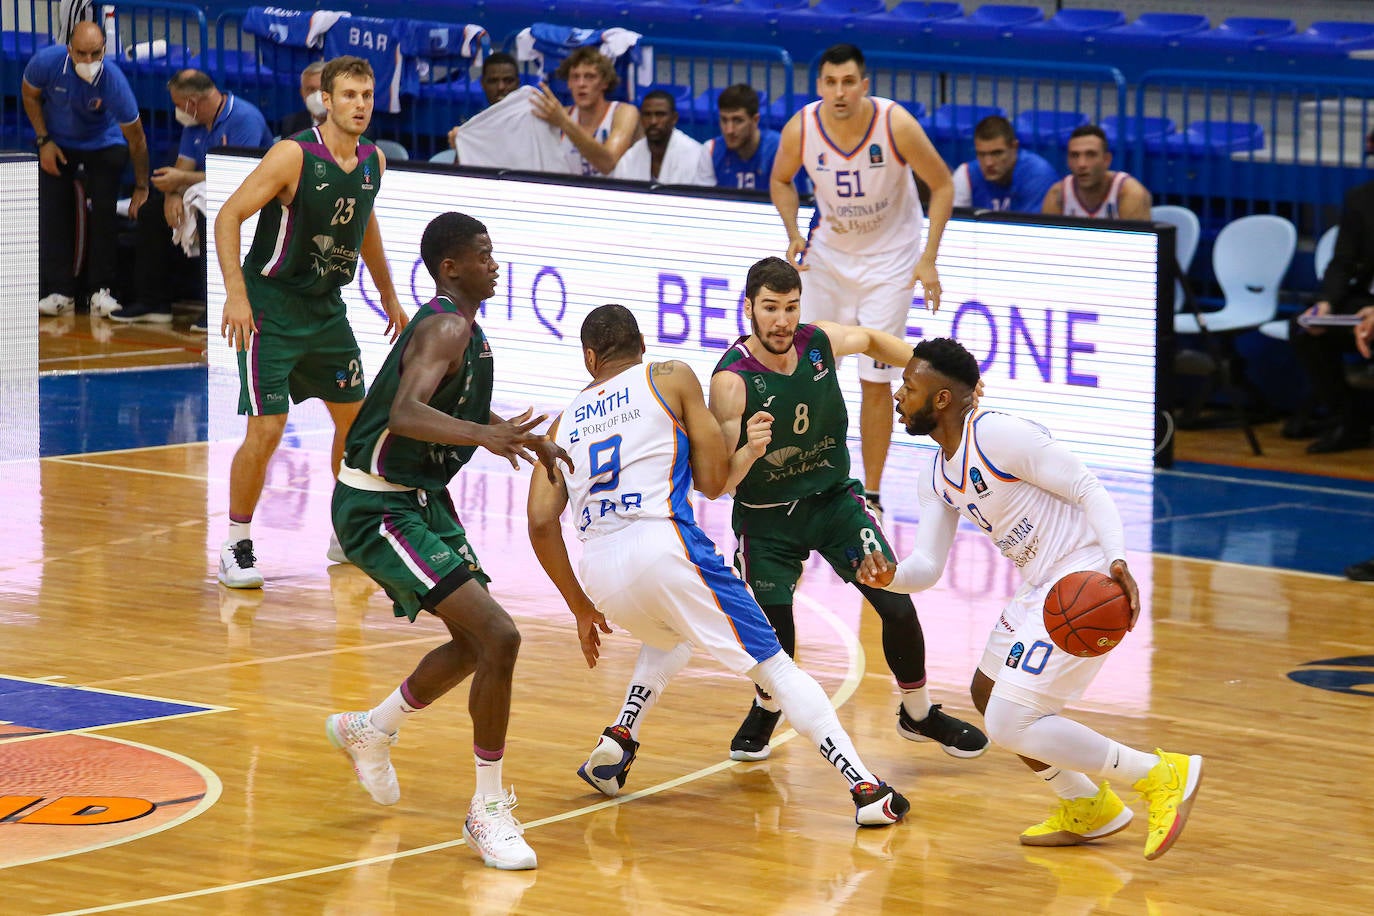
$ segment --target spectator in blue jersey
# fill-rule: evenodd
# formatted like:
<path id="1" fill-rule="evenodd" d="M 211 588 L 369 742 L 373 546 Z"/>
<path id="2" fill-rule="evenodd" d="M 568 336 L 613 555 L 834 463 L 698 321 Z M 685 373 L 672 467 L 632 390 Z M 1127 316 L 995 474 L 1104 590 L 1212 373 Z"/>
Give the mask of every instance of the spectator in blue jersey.
<path id="1" fill-rule="evenodd" d="M 778 131 L 760 128 L 760 103 L 757 91 L 746 83 L 730 85 L 720 93 L 717 104 L 721 134 L 704 144 L 704 155 L 710 159 L 717 187 L 766 190 L 780 138 Z"/>
<path id="2" fill-rule="evenodd" d="M 953 172 L 954 206 L 1006 212 L 1039 213 L 1046 196 L 1059 177 L 1057 170 L 1046 160 L 1036 153 L 1019 149 L 1018 139 L 1010 122 L 1002 116 L 992 115 L 981 120 L 975 127 L 973 136 L 975 159 L 961 165 Z"/>
<path id="3" fill-rule="evenodd" d="M 149 162 L 147 145 L 136 100 L 126 78 L 114 64 L 104 61 L 105 34 L 94 22 L 80 22 L 74 27 L 68 44 L 45 47 L 31 58 L 22 77 L 22 103 L 34 131 L 39 163 L 39 312 L 43 315 L 59 315 L 73 312 L 78 294 L 78 239 L 87 247 L 86 284 L 91 312 L 106 316 L 121 306 L 112 294 L 117 272 L 117 228 L 115 208 L 125 167 L 132 161 L 135 179 L 129 213 L 134 218 L 149 194 Z M 82 183 L 89 208 L 77 206 L 77 179 Z"/>
<path id="4" fill-rule="evenodd" d="M 196 69 L 180 70 L 167 85 L 177 122 L 184 126 L 175 165 L 154 170 L 150 197 L 138 215 L 134 300 L 109 317 L 116 322 L 171 323 L 171 304 L 179 286 L 189 295 L 204 301 L 206 270 L 203 248 L 205 217 L 203 206 L 187 208 L 185 198 L 194 198 L 204 181 L 207 151 L 222 147 L 268 148 L 274 139 L 262 112 L 247 100 L 220 91 L 210 76 Z M 172 242 L 175 230 L 178 240 L 187 239 L 185 244 Z"/>

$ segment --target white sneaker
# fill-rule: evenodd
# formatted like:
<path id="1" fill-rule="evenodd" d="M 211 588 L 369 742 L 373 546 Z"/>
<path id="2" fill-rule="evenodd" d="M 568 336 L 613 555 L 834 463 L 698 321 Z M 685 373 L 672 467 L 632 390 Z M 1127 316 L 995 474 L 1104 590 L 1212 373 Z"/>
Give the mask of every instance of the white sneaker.
<path id="1" fill-rule="evenodd" d="M 339 542 L 336 534 L 331 531 L 326 556 L 329 561 L 336 564 L 346 563 L 350 563 Z"/>
<path id="2" fill-rule="evenodd" d="M 244 539 L 234 543 L 226 542 L 222 547 L 220 556 L 218 578 L 219 582 L 230 588 L 261 588 L 265 580 L 256 568 L 251 539 Z"/>
<path id="3" fill-rule="evenodd" d="M 45 316 L 59 316 L 74 312 L 75 304 L 73 297 L 56 293 L 52 293 L 39 300 L 38 305 L 39 314 Z"/>
<path id="4" fill-rule="evenodd" d="M 347 712 L 329 716 L 326 723 L 326 732 L 330 742 L 350 756 L 358 781 L 376 803 L 383 805 L 395 805 L 400 797 L 400 790 L 397 776 L 389 756 L 389 747 L 396 742 L 397 736 L 387 734 L 371 724 L 368 712 Z"/>
<path id="5" fill-rule="evenodd" d="M 513 788 L 507 794 L 494 796 L 474 795 L 463 829 L 464 841 L 482 856 L 487 866 L 505 870 L 520 870 L 537 868 L 536 854 L 523 839 L 524 827 L 513 817 L 512 810 L 518 805 Z"/>
<path id="6" fill-rule="evenodd" d="M 123 307 L 113 296 L 108 288 L 101 288 L 91 295 L 88 300 L 91 313 L 106 318 Z"/>

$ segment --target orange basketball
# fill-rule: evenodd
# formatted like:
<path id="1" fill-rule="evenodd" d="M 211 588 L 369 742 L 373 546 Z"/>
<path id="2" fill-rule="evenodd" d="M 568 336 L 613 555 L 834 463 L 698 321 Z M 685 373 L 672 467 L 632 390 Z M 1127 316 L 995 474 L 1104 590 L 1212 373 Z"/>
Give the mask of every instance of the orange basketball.
<path id="1" fill-rule="evenodd" d="M 1107 653 L 1123 639 L 1131 622 L 1130 602 L 1123 588 L 1109 576 L 1093 571 L 1076 571 L 1062 578 L 1051 588 L 1044 601 L 1044 618 L 1047 631 L 1056 646 L 1077 657 L 1095 657 Z"/>

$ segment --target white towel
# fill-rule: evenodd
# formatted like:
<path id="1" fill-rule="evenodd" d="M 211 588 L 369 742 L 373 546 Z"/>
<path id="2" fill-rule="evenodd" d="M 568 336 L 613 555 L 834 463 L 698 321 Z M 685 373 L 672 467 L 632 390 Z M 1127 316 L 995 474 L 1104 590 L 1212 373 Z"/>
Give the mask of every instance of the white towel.
<path id="1" fill-rule="evenodd" d="M 495 104 L 480 112 L 461 126 L 457 136 L 457 153 L 460 164 L 559 173 L 567 173 L 568 167 L 559 138 L 559 130 L 533 115 L 532 100 L 539 90 L 529 86 L 522 86 Z"/>
<path id="2" fill-rule="evenodd" d="M 319 10 L 311 14 L 310 27 L 307 39 L 307 45 L 312 48 L 322 48 L 324 35 L 328 32 L 339 19 L 349 17 L 351 13 L 339 11 Z"/>
<path id="3" fill-rule="evenodd" d="M 188 258 L 198 258 L 201 252 L 198 230 L 197 212 L 203 217 L 206 213 L 206 182 L 202 181 L 189 186 L 183 193 L 183 214 L 180 223 L 172 229 L 172 241 L 181 247 Z"/>

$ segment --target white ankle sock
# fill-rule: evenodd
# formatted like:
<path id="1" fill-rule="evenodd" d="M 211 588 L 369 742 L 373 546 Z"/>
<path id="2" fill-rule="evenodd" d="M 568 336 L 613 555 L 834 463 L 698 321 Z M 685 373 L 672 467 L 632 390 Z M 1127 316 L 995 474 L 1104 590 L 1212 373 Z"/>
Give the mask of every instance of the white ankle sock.
<path id="1" fill-rule="evenodd" d="M 404 682 L 369 713 L 369 720 L 373 726 L 389 735 L 393 735 L 397 733 L 405 717 L 426 707 L 426 704 L 420 704 L 412 699 Z"/>
<path id="2" fill-rule="evenodd" d="M 1120 778 L 1129 783 L 1133 783 L 1145 777 L 1154 766 L 1160 762 L 1160 757 L 1156 754 L 1139 751 L 1112 740 L 1112 746 L 1104 764 L 1102 772 L 1105 778 Z"/>
<path id="3" fill-rule="evenodd" d="M 251 540 L 251 519 L 243 522 L 230 520 L 228 530 L 228 542 L 235 545 L 242 540 Z"/>
<path id="4" fill-rule="evenodd" d="M 497 797 L 504 795 L 502 779 L 502 769 L 503 749 L 497 751 L 495 759 L 488 759 L 492 752 L 484 751 L 474 746 L 474 759 L 476 770 L 476 794 L 485 798 Z"/>
<path id="5" fill-rule="evenodd" d="M 1070 800 L 1087 797 L 1092 797 L 1097 794 L 1098 788 L 1089 777 L 1080 772 L 1053 767 L 1036 773 L 1061 799 Z"/>
<path id="6" fill-rule="evenodd" d="M 908 715 L 918 723 L 928 717 L 932 705 L 929 696 L 928 686 L 924 684 L 915 688 L 901 688 L 901 702 Z"/>

